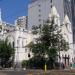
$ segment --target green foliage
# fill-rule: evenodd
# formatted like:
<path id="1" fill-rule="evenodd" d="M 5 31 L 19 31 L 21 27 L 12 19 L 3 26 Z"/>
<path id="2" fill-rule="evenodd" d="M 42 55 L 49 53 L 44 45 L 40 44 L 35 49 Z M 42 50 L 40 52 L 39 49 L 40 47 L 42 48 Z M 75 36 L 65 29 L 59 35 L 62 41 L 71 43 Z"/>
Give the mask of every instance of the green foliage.
<path id="1" fill-rule="evenodd" d="M 22 68 L 26 68 L 28 61 L 27 60 L 23 60 L 21 64 L 22 64 Z"/>
<path id="2" fill-rule="evenodd" d="M 32 52 L 33 52 L 34 56 L 33 58 L 36 59 L 34 58 L 38 58 L 34 61 L 36 62 L 37 60 L 40 61 L 41 61 L 43 59 L 44 59 L 48 62 L 49 62 L 53 69 L 53 66 L 56 61 L 58 54 L 58 52 L 63 50 L 67 51 L 69 48 L 68 42 L 66 42 L 61 33 L 61 30 L 60 30 L 58 25 L 54 23 L 54 19 L 53 17 L 52 21 L 46 21 L 46 23 L 42 26 L 38 27 L 39 29 L 38 28 L 39 31 L 37 32 L 40 32 L 40 36 L 37 38 L 36 39 L 36 43 L 30 43 L 29 47 Z M 45 58 L 45 54 L 46 55 L 49 57 L 46 59 Z M 42 59 L 40 60 L 40 58 Z"/>
<path id="3" fill-rule="evenodd" d="M 0 65 L 3 67 L 8 67 L 6 66 L 10 63 L 9 62 L 11 63 L 12 59 L 10 58 L 13 58 L 14 53 L 14 49 L 13 45 L 9 42 L 8 41 L 7 37 L 5 40 L 0 40 Z"/>
<path id="4" fill-rule="evenodd" d="M 34 57 L 32 58 L 28 61 L 27 66 L 28 68 L 31 68 L 31 69 L 44 69 L 44 63 L 45 63 L 45 59 L 41 57 L 39 58 L 39 56 L 36 56 L 35 58 Z M 39 59 L 39 60 L 38 60 Z"/>

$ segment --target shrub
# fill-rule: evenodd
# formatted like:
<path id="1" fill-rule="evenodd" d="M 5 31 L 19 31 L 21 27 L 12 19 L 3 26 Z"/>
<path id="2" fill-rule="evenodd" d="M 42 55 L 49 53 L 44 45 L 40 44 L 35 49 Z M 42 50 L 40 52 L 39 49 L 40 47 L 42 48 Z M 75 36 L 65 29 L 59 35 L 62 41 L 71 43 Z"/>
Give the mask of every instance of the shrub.
<path id="1" fill-rule="evenodd" d="M 27 64 L 28 61 L 27 60 L 23 60 L 21 64 L 23 69 L 24 68 L 28 65 Z"/>

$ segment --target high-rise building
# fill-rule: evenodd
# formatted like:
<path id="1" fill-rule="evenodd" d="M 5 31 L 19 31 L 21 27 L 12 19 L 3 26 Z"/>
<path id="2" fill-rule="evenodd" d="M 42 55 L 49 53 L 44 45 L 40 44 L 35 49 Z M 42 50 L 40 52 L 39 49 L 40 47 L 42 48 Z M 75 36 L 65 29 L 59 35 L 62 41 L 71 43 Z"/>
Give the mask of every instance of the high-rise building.
<path id="1" fill-rule="evenodd" d="M 75 0 L 71 0 L 71 6 L 72 4 L 71 8 L 72 6 L 72 20 L 73 32 L 73 42 L 75 45 Z"/>
<path id="2" fill-rule="evenodd" d="M 32 2 L 30 3 L 34 2 L 38 0 L 31 0 L 30 2 Z"/>
<path id="3" fill-rule="evenodd" d="M 37 26 L 44 23 L 43 22 L 43 21 L 48 19 L 49 15 L 49 14 L 51 11 L 52 6 L 55 6 L 60 16 L 60 21 L 62 22 L 64 18 L 65 15 L 67 14 L 71 22 L 72 17 L 71 12 L 71 4 L 70 0 L 31 0 L 31 2 L 28 7 L 28 26 L 30 27 L 28 27 L 30 30 L 33 25 Z"/>
<path id="4" fill-rule="evenodd" d="M 26 29 L 27 29 L 27 27 L 28 17 L 27 16 L 24 16 L 20 17 L 15 21 L 16 25 L 17 25 Z"/>

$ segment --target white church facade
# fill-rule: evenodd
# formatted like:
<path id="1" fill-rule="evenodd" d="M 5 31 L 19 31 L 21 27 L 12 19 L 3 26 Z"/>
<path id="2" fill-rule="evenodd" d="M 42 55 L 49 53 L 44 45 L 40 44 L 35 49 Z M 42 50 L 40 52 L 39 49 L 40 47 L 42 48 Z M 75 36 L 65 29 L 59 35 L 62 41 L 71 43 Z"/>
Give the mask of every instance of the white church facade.
<path id="1" fill-rule="evenodd" d="M 60 51 L 59 55 L 60 57 L 58 59 L 59 62 L 63 63 L 68 66 L 68 64 L 69 66 L 71 62 L 72 64 L 75 59 L 74 58 L 74 53 L 73 42 L 73 38 L 72 25 L 67 15 L 65 15 L 64 20 L 63 20 L 61 25 L 60 20 L 60 16 L 58 12 L 55 7 L 54 5 L 51 10 L 51 13 L 49 15 L 49 19 L 51 19 L 53 15 L 55 17 L 54 21 L 56 22 L 54 23 L 58 25 L 60 30 L 61 30 L 61 33 L 63 37 L 66 41 L 67 42 L 69 43 L 69 47 L 68 51 Z"/>
<path id="2" fill-rule="evenodd" d="M 32 36 L 33 37 L 30 31 L 29 31 L 25 28 L 23 28 L 25 27 L 17 24 L 18 23 L 13 24 L 15 25 L 7 23 L 2 21 L 1 16 L 1 10 L 0 12 L 0 39 L 5 40 L 3 39 L 8 38 L 9 42 L 13 43 L 14 41 L 15 55 L 14 62 L 17 63 L 18 62 L 22 62 L 22 60 L 28 60 L 29 59 L 28 55 L 29 53 L 32 54 L 28 51 L 30 50 L 26 47 L 32 40 Z M 24 17 L 23 17 L 24 19 L 26 18 Z"/>

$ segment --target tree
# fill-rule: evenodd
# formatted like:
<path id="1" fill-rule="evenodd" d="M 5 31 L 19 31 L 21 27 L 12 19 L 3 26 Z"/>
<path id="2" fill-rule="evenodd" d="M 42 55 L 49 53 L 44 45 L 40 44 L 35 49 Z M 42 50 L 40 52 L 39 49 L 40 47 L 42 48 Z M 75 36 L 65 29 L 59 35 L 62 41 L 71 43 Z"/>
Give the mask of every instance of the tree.
<path id="1" fill-rule="evenodd" d="M 37 28 L 39 28 L 38 31 L 39 29 L 40 34 L 39 32 L 40 36 L 36 38 L 36 43 L 32 42 L 34 43 L 29 44 L 29 48 L 30 48 L 34 55 L 33 59 L 34 58 L 37 58 L 37 60 L 44 59 L 46 62 L 45 58 L 45 55 L 49 56 L 48 57 L 48 61 L 50 64 L 51 68 L 53 68 L 53 66 L 56 61 L 58 54 L 59 56 L 58 52 L 65 50 L 66 52 L 69 48 L 68 42 L 66 42 L 66 41 L 63 37 L 61 33 L 61 31 L 58 25 L 56 23 L 55 25 L 54 19 L 53 17 L 51 21 L 49 20 L 46 21 L 45 24 Z M 35 30 L 36 32 L 37 30 L 38 29 Z"/>
<path id="2" fill-rule="evenodd" d="M 8 41 L 7 37 L 5 40 L 0 40 L 0 64 L 2 67 L 6 67 L 11 66 L 12 61 L 14 56 L 13 57 L 15 50 L 13 44 L 12 44 L 9 42 Z"/>

